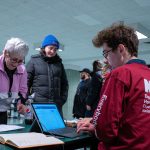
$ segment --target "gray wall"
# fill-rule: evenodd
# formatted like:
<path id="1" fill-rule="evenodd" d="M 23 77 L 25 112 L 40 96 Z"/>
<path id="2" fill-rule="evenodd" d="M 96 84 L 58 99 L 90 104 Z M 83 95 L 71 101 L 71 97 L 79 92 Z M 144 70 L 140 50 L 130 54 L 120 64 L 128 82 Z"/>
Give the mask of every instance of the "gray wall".
<path id="1" fill-rule="evenodd" d="M 69 88 L 68 97 L 66 104 L 63 106 L 64 118 L 65 120 L 65 118 L 70 119 L 72 119 L 72 113 L 73 103 L 74 97 L 77 87 L 78 84 L 80 79 L 80 74 L 79 72 L 75 70 L 67 69 L 66 72 L 69 84 Z"/>

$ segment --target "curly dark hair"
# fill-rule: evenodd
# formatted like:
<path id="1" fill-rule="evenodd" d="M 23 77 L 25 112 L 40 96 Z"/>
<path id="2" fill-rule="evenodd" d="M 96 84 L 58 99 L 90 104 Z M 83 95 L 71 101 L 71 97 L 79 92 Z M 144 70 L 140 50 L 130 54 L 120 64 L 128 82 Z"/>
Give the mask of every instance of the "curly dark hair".
<path id="1" fill-rule="evenodd" d="M 138 52 L 138 49 L 139 41 L 134 29 L 126 25 L 122 24 L 113 24 L 113 25 L 99 32 L 98 33 L 93 39 L 92 41 L 95 47 L 101 47 L 104 43 L 108 43 L 106 44 L 113 49 L 113 51 L 117 48 L 119 44 L 123 44 L 126 48 L 127 46 L 128 51 L 131 55 L 132 56 L 137 56 Z"/>

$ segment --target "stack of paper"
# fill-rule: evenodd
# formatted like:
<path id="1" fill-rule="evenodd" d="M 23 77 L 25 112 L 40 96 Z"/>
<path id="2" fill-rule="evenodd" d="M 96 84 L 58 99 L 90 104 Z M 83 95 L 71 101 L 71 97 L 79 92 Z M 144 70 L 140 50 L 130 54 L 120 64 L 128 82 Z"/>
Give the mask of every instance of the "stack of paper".
<path id="1" fill-rule="evenodd" d="M 21 129 L 25 127 L 14 125 L 8 125 L 0 124 L 0 132 L 8 131 Z"/>

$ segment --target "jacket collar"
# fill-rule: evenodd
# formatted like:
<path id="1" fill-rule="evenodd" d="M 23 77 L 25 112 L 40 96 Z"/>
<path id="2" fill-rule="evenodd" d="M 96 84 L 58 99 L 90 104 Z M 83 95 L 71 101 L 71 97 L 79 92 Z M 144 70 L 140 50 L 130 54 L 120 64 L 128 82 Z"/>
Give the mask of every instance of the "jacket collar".
<path id="1" fill-rule="evenodd" d="M 44 56 L 46 55 L 42 52 L 40 52 L 42 59 L 44 59 L 44 61 L 46 61 L 48 63 L 55 63 L 62 62 L 62 60 L 57 53 L 54 57 L 50 57 Z"/>
<path id="2" fill-rule="evenodd" d="M 128 61 L 127 64 L 137 63 L 140 64 L 146 65 L 146 62 L 144 60 L 138 59 L 132 59 Z"/>

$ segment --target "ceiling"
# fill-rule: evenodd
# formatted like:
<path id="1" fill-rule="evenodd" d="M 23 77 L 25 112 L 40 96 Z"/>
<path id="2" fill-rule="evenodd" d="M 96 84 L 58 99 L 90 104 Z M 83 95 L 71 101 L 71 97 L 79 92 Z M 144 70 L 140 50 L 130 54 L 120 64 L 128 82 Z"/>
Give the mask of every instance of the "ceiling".
<path id="1" fill-rule="evenodd" d="M 30 47 L 30 51 L 26 60 L 27 63 L 31 55 L 38 53 L 35 49 L 36 47 L 40 46 L 42 39 L 48 34 L 54 34 L 64 46 L 64 51 L 58 53 L 61 57 L 66 68 L 78 70 L 82 69 L 83 67 L 87 67 L 91 68 L 92 60 L 99 59 L 103 59 L 102 55 L 102 51 L 98 49 L 93 47 L 91 40 L 98 31 L 110 25 L 115 22 L 120 22 L 120 21 L 133 26 L 139 31 L 150 37 L 150 0 L 0 0 L 0 47 L 2 51 L 7 39 L 11 37 L 19 37 L 26 41 Z M 149 43 L 150 39 L 140 41 L 139 53 L 139 57 L 146 60 L 150 65 L 150 58 L 149 60 L 150 50 L 150 44 L 143 42 L 148 41 Z"/>

